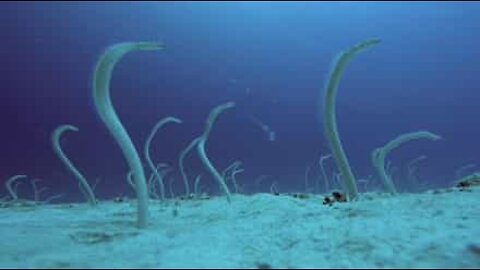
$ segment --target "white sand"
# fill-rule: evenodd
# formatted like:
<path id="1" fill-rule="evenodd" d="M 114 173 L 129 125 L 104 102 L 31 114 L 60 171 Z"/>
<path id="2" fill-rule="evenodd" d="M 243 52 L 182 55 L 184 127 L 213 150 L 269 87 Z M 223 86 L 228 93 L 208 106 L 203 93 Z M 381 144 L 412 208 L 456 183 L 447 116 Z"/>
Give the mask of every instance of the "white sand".
<path id="1" fill-rule="evenodd" d="M 182 268 L 349 268 L 357 267 L 393 268 L 441 268 L 480 268 L 480 188 L 461 192 L 457 190 L 436 194 L 431 193 L 401 195 L 396 197 L 381 195 L 365 195 L 361 201 L 324 206 L 320 196 L 302 200 L 285 195 L 276 196 L 267 194 L 251 196 L 235 195 L 230 206 L 223 197 L 199 201 L 183 201 L 163 203 L 151 202 L 151 221 L 148 230 L 135 229 L 135 208 L 134 201 L 120 203 L 102 201 L 96 209 L 83 204 L 27 207 L 11 207 L 0 209 L 0 267 L 7 268 Z"/>

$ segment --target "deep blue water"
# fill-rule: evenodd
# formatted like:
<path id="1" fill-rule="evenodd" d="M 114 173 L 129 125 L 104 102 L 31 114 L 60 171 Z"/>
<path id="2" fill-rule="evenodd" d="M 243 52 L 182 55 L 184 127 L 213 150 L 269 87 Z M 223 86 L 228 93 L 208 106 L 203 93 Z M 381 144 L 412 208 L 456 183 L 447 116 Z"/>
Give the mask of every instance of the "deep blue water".
<path id="1" fill-rule="evenodd" d="M 245 186 L 246 192 L 267 191 L 271 181 L 277 180 L 279 191 L 305 190 L 304 175 L 306 166 L 318 161 L 319 155 L 329 154 L 318 105 L 322 97 L 321 92 L 334 59 L 338 53 L 366 39 L 381 38 L 380 44 L 355 58 L 343 77 L 337 99 L 337 117 L 340 135 L 354 173 L 358 179 L 375 175 L 370 159 L 371 151 L 402 133 L 425 129 L 440 135 L 445 139 L 434 142 L 422 140 L 406 144 L 388 155 L 393 165 L 399 168 L 396 183 L 406 192 L 419 188 L 401 184 L 407 163 L 419 155 L 428 156 L 418 167 L 418 177 L 431 187 L 451 186 L 457 169 L 466 164 L 479 163 L 480 67 L 480 3 L 454 2 L 293 2 L 289 3 L 263 2 L 210 2 L 40 3 L 0 3 L 0 107 L 1 131 L 0 194 L 4 196 L 3 182 L 12 175 L 21 174 L 45 180 L 40 184 L 49 188 L 48 194 L 65 193 L 65 200 L 82 200 L 76 181 L 54 154 L 50 141 L 50 133 L 60 124 L 71 124 L 80 128 L 79 133 L 66 133 L 62 141 L 64 151 L 91 182 L 101 177 L 96 193 L 99 198 L 111 198 L 120 194 L 133 195 L 125 180 L 128 167 L 120 150 L 97 116 L 92 99 L 92 77 L 96 60 L 109 45 L 125 41 L 162 41 L 167 49 L 159 52 L 135 52 L 122 59 L 115 70 L 112 80 L 112 98 L 118 113 L 140 152 L 153 124 L 165 116 L 175 116 L 183 120 L 183 125 L 169 125 L 154 138 L 153 157 L 156 162 L 166 162 L 175 165 L 180 151 L 195 137 L 201 134 L 208 114 L 213 107 L 228 101 L 236 101 L 237 107 L 220 115 L 210 137 L 207 151 L 214 164 L 221 170 L 237 159 L 242 161 L 245 172 L 238 176 L 239 183 Z M 212 192 L 217 192 L 216 184 L 201 165 L 195 153 L 186 161 L 190 179 L 199 173 L 204 173 L 203 184 Z M 262 174 L 274 176 L 255 191 L 253 180 Z M 20 197 L 31 197 L 30 185 L 19 186 Z M 173 189 L 177 193 L 184 192 L 177 170 Z M 268 126 L 276 135 L 272 142 L 260 124 Z M 318 174 L 318 167 L 311 171 L 311 182 Z M 329 174 L 334 167 L 331 159 L 328 163 Z"/>

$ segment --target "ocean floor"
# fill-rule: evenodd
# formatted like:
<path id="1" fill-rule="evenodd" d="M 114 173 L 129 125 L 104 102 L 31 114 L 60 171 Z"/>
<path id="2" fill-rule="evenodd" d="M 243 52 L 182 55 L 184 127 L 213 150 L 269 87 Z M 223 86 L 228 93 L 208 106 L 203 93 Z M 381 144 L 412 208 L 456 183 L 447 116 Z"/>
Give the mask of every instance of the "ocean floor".
<path id="1" fill-rule="evenodd" d="M 475 187 L 461 191 L 456 188 L 426 192 L 419 194 L 403 194 L 395 197 L 372 193 L 363 194 L 361 201 L 323 205 L 323 196 L 308 196 L 300 198 L 288 195 L 259 194 L 250 196 L 235 195 L 230 206 L 224 198 L 218 197 L 202 200 L 183 200 L 163 202 L 150 201 L 150 226 L 143 231 L 135 228 L 135 200 L 118 202 L 104 201 L 94 208 L 84 204 L 30 205 L 16 206 L 4 204 L 0 211 L 0 268 L 261 268 L 476 268 L 480 267 L 480 187 Z"/>

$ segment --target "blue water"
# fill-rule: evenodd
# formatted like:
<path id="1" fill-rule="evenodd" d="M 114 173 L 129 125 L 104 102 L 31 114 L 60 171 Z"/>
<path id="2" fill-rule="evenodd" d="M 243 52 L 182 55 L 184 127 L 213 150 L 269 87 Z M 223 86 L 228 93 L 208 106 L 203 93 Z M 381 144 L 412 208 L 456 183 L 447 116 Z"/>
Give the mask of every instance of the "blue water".
<path id="1" fill-rule="evenodd" d="M 121 195 L 135 195 L 124 179 L 129 169 L 120 150 L 96 114 L 92 98 L 92 77 L 96 60 L 108 46 L 125 41 L 161 41 L 168 47 L 162 52 L 136 52 L 122 59 L 115 70 L 112 80 L 112 100 L 139 152 L 155 122 L 166 116 L 174 116 L 183 120 L 183 124 L 168 126 L 154 138 L 152 156 L 155 162 L 166 162 L 176 166 L 179 152 L 195 137 L 201 134 L 209 111 L 214 107 L 228 101 L 236 101 L 237 107 L 220 115 L 209 140 L 207 152 L 213 163 L 221 170 L 236 160 L 242 161 L 245 171 L 237 176 L 246 193 L 267 192 L 273 180 L 281 192 L 305 190 L 305 169 L 329 152 L 321 121 L 321 94 L 334 58 L 342 51 L 369 38 L 381 38 L 380 44 L 355 58 L 342 79 L 337 100 L 337 117 L 340 135 L 355 176 L 359 178 L 376 177 L 370 159 L 371 151 L 403 133 L 424 129 L 443 136 L 441 141 L 417 141 L 406 144 L 388 155 L 392 165 L 398 167 L 395 181 L 404 193 L 419 190 L 421 185 L 433 188 L 451 186 L 455 178 L 455 171 L 463 165 L 479 163 L 478 142 L 480 135 L 478 116 L 480 53 L 480 4 L 463 2 L 395 2 L 307 2 L 295 3 L 255 2 L 83 3 L 2 3 L 0 7 L 0 86 L 1 130 L 0 194 L 5 195 L 3 181 L 14 174 L 26 174 L 31 178 L 41 178 L 50 195 L 63 193 L 66 201 L 83 200 L 76 181 L 54 154 L 50 141 L 50 133 L 60 124 L 73 124 L 81 130 L 77 133 L 66 133 L 62 141 L 64 151 L 91 182 L 101 179 L 94 193 L 102 200 Z M 191 154 L 186 165 L 192 186 L 194 177 L 202 172 L 204 189 L 218 194 L 217 184 L 200 163 L 196 154 Z M 419 186 L 402 185 L 407 163 L 420 155 L 428 156 L 418 167 Z M 179 173 L 177 169 L 169 176 L 175 178 L 172 187 L 176 194 L 184 192 Z M 18 187 L 20 197 L 31 198 L 32 192 L 28 182 Z M 271 179 L 255 189 L 254 180 L 261 175 L 272 175 Z M 320 176 L 316 166 L 311 172 L 311 180 Z M 327 164 L 329 175 L 335 172 L 331 159 Z M 373 180 L 371 187 L 381 188 L 380 182 Z"/>

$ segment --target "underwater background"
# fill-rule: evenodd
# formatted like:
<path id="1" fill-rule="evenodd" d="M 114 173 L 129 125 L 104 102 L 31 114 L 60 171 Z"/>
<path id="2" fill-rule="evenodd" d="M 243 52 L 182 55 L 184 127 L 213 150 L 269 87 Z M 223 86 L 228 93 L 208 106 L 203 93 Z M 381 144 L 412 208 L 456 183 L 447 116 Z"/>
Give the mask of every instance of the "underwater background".
<path id="1" fill-rule="evenodd" d="M 141 52 L 126 56 L 118 65 L 113 75 L 111 89 L 113 104 L 140 153 L 152 126 L 163 117 L 174 116 L 183 120 L 183 124 L 167 126 L 156 135 L 152 145 L 154 162 L 166 162 L 176 167 L 178 155 L 193 138 L 201 134 L 209 111 L 219 104 L 234 100 L 237 106 L 221 115 L 212 132 L 207 151 L 212 162 L 221 170 L 236 160 L 242 161 L 245 171 L 237 177 L 245 193 L 268 192 L 270 184 L 275 180 L 279 191 L 305 191 L 305 173 L 307 166 L 315 166 L 320 156 L 330 153 L 323 131 L 321 109 L 322 91 L 333 60 L 338 53 L 364 40 L 375 37 L 383 40 L 378 46 L 358 56 L 347 69 L 337 96 L 337 120 L 341 139 L 356 178 L 367 178 L 372 174 L 370 189 L 381 188 L 371 161 L 371 151 L 403 133 L 424 129 L 443 136 L 441 141 L 418 140 L 404 145 L 387 156 L 398 169 L 394 179 L 400 191 L 407 192 L 454 185 L 456 170 L 465 165 L 478 163 L 480 79 L 480 2 L 334 2 L 71 2 L 0 2 L 0 120 L 2 124 L 0 135 L 0 194 L 5 195 L 4 181 L 14 174 L 25 174 L 32 178 L 41 178 L 50 195 L 64 193 L 62 201 L 84 201 L 75 179 L 65 168 L 53 151 L 50 139 L 53 130 L 61 124 L 75 124 L 81 131 L 64 135 L 61 142 L 67 155 L 90 182 L 101 179 L 94 191 L 99 199 L 109 199 L 121 195 L 135 196 L 125 180 L 129 168 L 119 148 L 99 119 L 93 106 L 92 80 L 95 63 L 106 47 L 122 41 L 162 41 L 167 48 L 159 52 Z M 406 164 L 422 154 L 427 156 L 418 169 L 419 182 L 413 186 L 402 182 Z M 200 173 L 208 175 L 195 154 L 190 154 L 186 165 L 190 180 Z M 209 176 L 202 179 L 205 190 L 218 195 L 217 183 Z M 173 190 L 178 194 L 184 191 L 179 173 L 177 169 L 169 177 L 174 177 Z M 31 187 L 24 183 L 19 189 L 19 197 L 32 197 Z M 255 187 L 255 179 L 262 175 L 272 176 L 260 187 Z M 310 179 L 320 176 L 316 168 L 310 171 Z M 330 175 L 336 170 L 331 159 L 328 164 Z"/>

